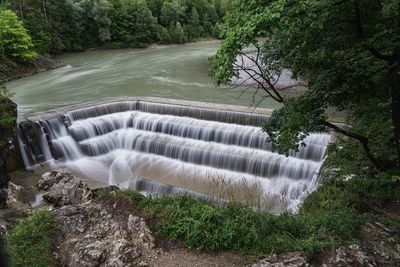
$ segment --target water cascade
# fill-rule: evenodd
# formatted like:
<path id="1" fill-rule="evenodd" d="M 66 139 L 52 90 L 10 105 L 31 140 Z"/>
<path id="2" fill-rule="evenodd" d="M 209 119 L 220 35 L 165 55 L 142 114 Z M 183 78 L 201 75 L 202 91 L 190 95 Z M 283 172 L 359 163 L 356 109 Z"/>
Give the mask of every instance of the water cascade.
<path id="1" fill-rule="evenodd" d="M 110 184 L 134 188 L 148 193 L 165 194 L 190 194 L 203 198 L 242 201 L 259 208 L 277 212 L 285 209 L 295 209 L 302 199 L 315 187 L 318 172 L 321 166 L 330 135 L 325 133 L 314 133 L 305 139 L 306 146 L 286 157 L 273 152 L 273 147 L 267 141 L 267 137 L 259 127 L 262 121 L 268 119 L 265 115 L 143 101 L 121 101 L 78 109 L 32 121 L 20 123 L 18 127 L 19 143 L 25 164 L 28 169 L 45 162 L 54 167 L 67 167 L 95 180 L 106 181 Z"/>

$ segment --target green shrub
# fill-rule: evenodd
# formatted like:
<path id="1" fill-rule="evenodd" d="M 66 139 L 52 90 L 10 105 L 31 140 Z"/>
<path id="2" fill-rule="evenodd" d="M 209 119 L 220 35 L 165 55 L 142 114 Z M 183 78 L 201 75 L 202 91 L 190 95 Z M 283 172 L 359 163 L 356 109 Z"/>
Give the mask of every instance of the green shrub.
<path id="1" fill-rule="evenodd" d="M 361 200 L 359 196 L 355 193 L 349 191 L 342 186 L 340 187 L 336 185 L 336 182 L 328 182 L 323 185 L 313 192 L 305 199 L 301 208 L 300 212 L 305 213 L 309 212 L 322 211 L 334 211 L 347 209 L 352 210 L 356 209 L 360 204 Z"/>
<path id="2" fill-rule="evenodd" d="M 45 210 L 38 210 L 30 216 L 14 226 L 6 236 L 6 252 L 10 260 L 11 267 L 40 267 L 53 266 L 52 253 L 53 242 L 49 236 L 55 227 L 54 216 L 52 212 Z"/>

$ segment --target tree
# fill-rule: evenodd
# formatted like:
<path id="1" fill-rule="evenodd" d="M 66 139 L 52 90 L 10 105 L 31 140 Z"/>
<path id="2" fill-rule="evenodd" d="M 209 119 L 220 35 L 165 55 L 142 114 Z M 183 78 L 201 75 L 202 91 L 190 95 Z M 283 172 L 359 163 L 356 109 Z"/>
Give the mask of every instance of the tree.
<path id="1" fill-rule="evenodd" d="M 358 141 L 375 169 L 380 170 L 391 168 L 390 164 L 385 164 L 385 155 L 377 154 L 376 140 L 383 139 L 389 141 L 385 144 L 387 154 L 395 153 L 397 169 L 400 165 L 400 1 L 396 0 L 381 1 L 365 0 L 308 0 L 292 1 L 238 0 L 233 2 L 233 7 L 228 13 L 222 33 L 224 40 L 221 48 L 213 59 L 210 73 L 215 79 L 217 84 L 229 83 L 231 78 L 247 71 L 264 91 L 267 97 L 271 97 L 285 105 L 282 109 L 275 111 L 270 119 L 263 126 L 280 151 L 285 154 L 291 149 L 297 150 L 300 142 L 311 132 L 320 130 L 326 127 Z M 391 121 L 392 133 L 386 130 L 376 134 L 363 132 L 351 127 L 340 127 L 329 122 L 326 110 L 331 107 L 347 112 L 350 123 L 356 125 L 360 121 L 367 121 L 369 114 L 361 114 L 360 110 L 372 103 L 386 107 L 387 112 L 383 112 L 379 123 L 386 125 L 387 119 Z M 273 77 L 278 76 L 284 67 L 291 67 L 295 78 L 303 75 L 309 82 L 309 92 L 298 98 L 283 97 L 280 91 L 275 88 Z M 241 51 L 250 45 L 254 45 L 257 56 L 252 59 L 256 67 L 249 68 L 237 61 L 237 55 L 248 56 Z M 256 39 L 260 37 L 266 37 L 266 41 L 262 43 Z"/>
<path id="2" fill-rule="evenodd" d="M 0 11 L 0 59 L 8 58 L 10 59 L 24 62 L 29 61 L 35 58 L 36 54 L 33 50 L 33 45 L 31 39 L 23 25 L 23 24 L 18 18 L 15 13 L 9 10 Z"/>
<path id="3" fill-rule="evenodd" d="M 178 21 L 184 32 L 183 42 L 203 36 L 215 36 L 216 22 L 224 11 L 220 8 L 225 5 L 218 0 L 148 0 L 143 1 L 133 0 L 54 0 L 50 1 L 42 0 L 5 0 L 0 2 L 0 7 L 6 7 L 12 9 L 19 16 L 32 39 L 35 51 L 44 55 L 61 53 L 67 51 L 79 51 L 89 48 L 102 46 L 111 47 L 144 47 L 151 43 L 156 42 L 166 43 L 178 42 L 170 35 L 182 35 L 178 26 L 179 34 L 176 31 Z M 167 31 L 173 28 L 173 32 Z"/>
<path id="4" fill-rule="evenodd" d="M 180 44 L 186 42 L 187 40 L 187 38 L 184 30 L 182 27 L 180 22 L 178 20 L 175 25 L 171 24 L 168 30 L 169 32 L 170 40 L 171 42 Z"/>
<path id="5" fill-rule="evenodd" d="M 203 34 L 203 30 L 201 26 L 200 21 L 199 15 L 196 8 L 194 7 L 193 6 L 190 16 L 189 21 L 185 29 L 187 33 L 189 41 L 197 38 Z"/>
<path id="6" fill-rule="evenodd" d="M 166 27 L 172 24 L 172 25 L 176 25 L 176 24 L 180 19 L 183 15 L 185 11 L 183 6 L 181 6 L 179 2 L 175 0 L 171 1 L 164 1 L 161 11 L 160 17 L 160 21 L 163 26 Z"/>
<path id="7" fill-rule="evenodd" d="M 137 47 L 143 47 L 147 44 L 155 41 L 157 37 L 157 20 L 153 17 L 151 12 L 144 0 L 134 0 L 132 1 L 115 1 L 119 3 L 118 7 L 114 2 L 114 11 L 112 16 L 113 26 L 112 33 L 113 31 L 113 40 L 122 41 L 129 45 L 133 45 Z"/>
<path id="8" fill-rule="evenodd" d="M 93 6 L 91 12 L 98 29 L 98 39 L 102 42 L 106 42 L 104 41 L 110 40 L 110 31 L 111 21 L 109 17 L 109 14 L 111 7 L 110 3 L 106 0 L 98 0 L 94 1 Z"/>

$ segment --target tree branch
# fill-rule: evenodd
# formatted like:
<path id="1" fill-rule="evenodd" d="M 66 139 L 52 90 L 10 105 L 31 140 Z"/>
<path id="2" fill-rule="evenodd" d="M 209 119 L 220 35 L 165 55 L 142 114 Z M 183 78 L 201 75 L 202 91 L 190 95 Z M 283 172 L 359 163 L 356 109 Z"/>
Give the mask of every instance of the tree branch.
<path id="1" fill-rule="evenodd" d="M 361 38 L 365 41 L 366 39 L 362 22 L 361 17 L 361 12 L 359 4 L 359 0 L 354 3 L 354 8 L 356 15 L 356 26 L 357 32 L 360 38 Z M 385 61 L 392 62 L 395 60 L 394 55 L 385 55 L 380 52 L 374 47 L 370 45 L 366 49 L 369 50 L 371 54 L 377 58 Z"/>
<path id="2" fill-rule="evenodd" d="M 375 157 L 371 152 L 369 145 L 369 139 L 366 137 L 353 132 L 351 132 L 339 127 L 336 125 L 327 121 L 323 121 L 323 125 L 329 128 L 330 128 L 336 132 L 352 138 L 358 140 L 362 146 L 364 150 L 366 156 L 370 161 L 376 170 L 380 172 L 384 170 L 384 169 Z"/>

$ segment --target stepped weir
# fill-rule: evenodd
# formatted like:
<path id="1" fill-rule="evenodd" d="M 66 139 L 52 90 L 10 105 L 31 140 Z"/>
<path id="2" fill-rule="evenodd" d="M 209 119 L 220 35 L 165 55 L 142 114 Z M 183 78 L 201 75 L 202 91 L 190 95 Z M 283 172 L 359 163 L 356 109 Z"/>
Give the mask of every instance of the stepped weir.
<path id="1" fill-rule="evenodd" d="M 67 167 L 91 179 L 105 181 L 109 184 L 132 188 L 151 194 L 190 194 L 204 198 L 241 201 L 258 208 L 277 212 L 287 209 L 295 209 L 304 197 L 314 189 L 330 137 L 328 133 L 315 133 L 306 138 L 299 152 L 293 152 L 287 157 L 274 153 L 272 145 L 267 142 L 267 136 L 260 128 L 261 123 L 269 117 L 265 115 L 245 112 L 222 110 L 140 100 L 125 100 L 76 109 L 59 114 L 44 116 L 36 120 L 21 122 L 17 129 L 19 145 L 26 169 L 31 169 L 38 164 L 47 163 L 54 168 Z"/>

